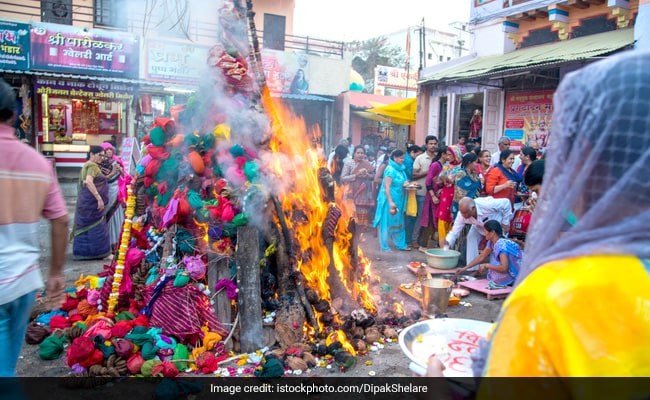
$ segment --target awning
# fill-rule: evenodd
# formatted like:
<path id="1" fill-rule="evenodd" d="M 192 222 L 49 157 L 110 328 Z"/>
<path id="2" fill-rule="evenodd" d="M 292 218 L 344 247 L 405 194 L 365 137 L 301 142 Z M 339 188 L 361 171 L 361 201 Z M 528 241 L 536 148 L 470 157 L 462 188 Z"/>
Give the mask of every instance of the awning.
<path id="1" fill-rule="evenodd" d="M 286 99 L 297 100 L 317 101 L 330 102 L 334 102 L 335 100 L 320 96 L 313 95 L 309 94 L 299 94 L 277 93 L 271 93 L 271 97 Z"/>
<path id="2" fill-rule="evenodd" d="M 437 81 L 451 81 L 492 76 L 497 78 L 499 74 L 530 68 L 590 59 L 595 57 L 607 55 L 626 48 L 632 45 L 634 41 L 634 33 L 632 28 L 607 32 L 564 41 L 517 50 L 506 54 L 482 57 L 477 58 L 466 63 L 436 73 L 425 77 L 418 82 L 419 85 Z"/>
<path id="3" fill-rule="evenodd" d="M 377 114 L 390 119 L 390 122 L 397 124 L 408 125 L 415 124 L 416 118 L 416 98 L 408 98 L 410 99 L 403 100 L 390 104 L 373 108 L 366 111 L 369 113 Z"/>

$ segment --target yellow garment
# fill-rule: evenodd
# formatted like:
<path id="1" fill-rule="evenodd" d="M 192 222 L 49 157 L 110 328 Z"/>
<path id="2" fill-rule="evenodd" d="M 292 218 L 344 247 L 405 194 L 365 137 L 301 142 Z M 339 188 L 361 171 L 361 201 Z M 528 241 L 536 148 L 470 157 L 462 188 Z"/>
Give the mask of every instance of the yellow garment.
<path id="1" fill-rule="evenodd" d="M 417 209 L 416 190 L 408 190 L 407 192 L 407 196 L 406 215 L 409 216 L 417 216 Z"/>
<path id="2" fill-rule="evenodd" d="M 484 376 L 533 376 L 590 377 L 613 376 L 650 376 L 650 273 L 638 258 L 630 256 L 587 256 L 547 263 L 530 274 L 505 301 L 495 329 L 491 337 L 490 349 Z M 572 387 L 573 395 L 580 389 Z M 618 398 L 629 398 L 619 393 Z"/>
<path id="3" fill-rule="evenodd" d="M 453 226 L 451 223 L 444 221 L 439 219 L 437 222 L 438 230 L 438 238 L 446 238 L 447 235 L 451 230 Z"/>

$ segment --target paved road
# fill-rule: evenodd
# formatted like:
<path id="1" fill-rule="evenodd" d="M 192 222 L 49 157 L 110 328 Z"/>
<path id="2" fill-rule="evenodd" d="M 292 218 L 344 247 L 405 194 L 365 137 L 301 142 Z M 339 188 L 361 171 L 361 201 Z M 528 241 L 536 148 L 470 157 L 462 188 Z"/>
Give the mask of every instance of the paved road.
<path id="1" fill-rule="evenodd" d="M 406 267 L 410 261 L 426 262 L 426 258 L 424 254 L 414 250 L 409 252 L 396 251 L 388 253 L 380 252 L 376 238 L 369 234 L 361 237 L 360 245 L 365 255 L 372 263 L 372 272 L 378 282 L 372 286 L 372 291 L 379 300 L 380 283 L 390 285 L 391 293 L 381 298 L 387 303 L 381 302 L 378 308 L 397 302 L 401 303 L 407 313 L 420 309 L 420 303 L 398 291 L 400 283 L 414 282 L 415 277 Z M 399 348 L 398 344 L 388 344 L 379 351 L 362 356 L 356 366 L 344 374 L 333 370 L 318 369 L 312 373 L 324 376 L 367 376 L 373 373 L 377 376 L 413 376 L 408 367 L 409 361 Z M 38 347 L 25 344 L 18 363 L 17 372 L 19 376 L 63 376 L 69 373 L 69 369 L 65 364 L 65 357 L 52 361 L 42 361 L 38 356 Z M 483 294 L 471 294 L 463 300 L 472 304 L 472 308 L 460 306 L 449 307 L 446 314 L 451 318 L 463 318 L 491 322 L 495 320 L 502 304 L 501 300 L 488 301 Z M 71 246 L 68 247 L 65 271 L 66 282 L 70 288 L 81 274 L 96 274 L 103 269 L 104 261 L 72 261 Z M 43 248 L 41 262 L 45 277 L 47 273 L 49 246 L 49 224 L 43 220 L 40 231 L 40 241 Z M 69 202 L 70 216 L 74 211 L 74 204 Z M 370 361 L 370 365 L 366 365 L 366 361 Z"/>

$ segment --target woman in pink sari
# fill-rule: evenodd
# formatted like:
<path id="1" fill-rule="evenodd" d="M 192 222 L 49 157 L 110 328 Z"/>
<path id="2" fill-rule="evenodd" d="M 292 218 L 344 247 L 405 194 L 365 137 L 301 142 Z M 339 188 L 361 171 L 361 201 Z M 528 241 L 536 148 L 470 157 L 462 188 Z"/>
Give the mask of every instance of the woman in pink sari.
<path id="1" fill-rule="evenodd" d="M 438 238 L 444 238 L 451 229 L 453 223 L 451 210 L 455 191 L 454 187 L 455 171 L 460 168 L 462 156 L 459 146 L 448 146 L 446 153 L 446 161 L 443 165 L 442 171 L 439 175 L 442 187 L 440 195 L 440 201 L 436 213 L 436 217 L 438 221 Z"/>

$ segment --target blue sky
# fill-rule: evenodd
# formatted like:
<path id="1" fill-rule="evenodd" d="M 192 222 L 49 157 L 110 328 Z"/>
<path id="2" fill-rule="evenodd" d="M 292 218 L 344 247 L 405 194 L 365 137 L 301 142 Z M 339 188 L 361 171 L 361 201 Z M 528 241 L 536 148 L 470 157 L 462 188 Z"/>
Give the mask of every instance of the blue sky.
<path id="1" fill-rule="evenodd" d="M 325 39 L 345 41 L 362 40 L 414 26 L 419 25 L 423 17 L 426 27 L 442 30 L 446 30 L 449 23 L 457 21 L 468 22 L 471 0 L 329 0 L 325 1 L 307 0 L 297 0 L 294 12 L 294 35 L 309 36 Z"/>

